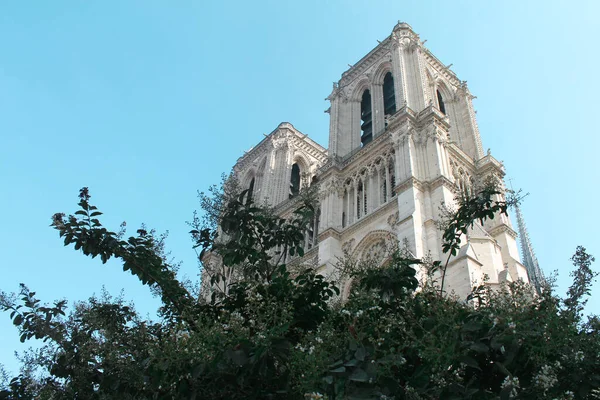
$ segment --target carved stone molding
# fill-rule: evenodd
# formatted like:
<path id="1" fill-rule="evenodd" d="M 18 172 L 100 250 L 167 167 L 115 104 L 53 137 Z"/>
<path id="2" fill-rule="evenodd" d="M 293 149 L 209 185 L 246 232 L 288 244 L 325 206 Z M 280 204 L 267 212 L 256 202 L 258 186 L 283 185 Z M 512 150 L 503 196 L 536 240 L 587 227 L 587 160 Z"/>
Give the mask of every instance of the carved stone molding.
<path id="1" fill-rule="evenodd" d="M 512 229 L 512 228 L 505 224 L 502 224 L 495 227 L 488 232 L 490 236 L 495 237 L 500 234 L 505 233 L 516 239 L 518 235 L 517 232 Z"/>
<path id="2" fill-rule="evenodd" d="M 395 229 L 396 225 L 398 222 L 399 217 L 399 213 L 397 210 L 396 212 L 392 214 L 387 218 L 387 222 L 389 226 L 393 229 Z"/>
<path id="3" fill-rule="evenodd" d="M 350 253 L 353 247 L 354 247 L 355 239 L 353 238 L 347 241 L 342 244 L 342 251 L 345 253 Z"/>

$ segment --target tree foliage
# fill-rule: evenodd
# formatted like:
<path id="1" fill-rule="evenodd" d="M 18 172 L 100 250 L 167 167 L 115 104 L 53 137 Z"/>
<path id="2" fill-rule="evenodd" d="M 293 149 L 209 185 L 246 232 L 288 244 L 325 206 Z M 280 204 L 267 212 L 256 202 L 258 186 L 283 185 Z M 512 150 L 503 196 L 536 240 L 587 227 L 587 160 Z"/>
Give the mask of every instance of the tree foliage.
<path id="1" fill-rule="evenodd" d="M 216 205 L 220 229 L 208 220 L 209 227 L 191 230 L 200 257 L 216 253 L 226 268 L 209 276 L 213 284 L 225 283 L 226 291 L 215 292 L 209 299 L 195 297 L 178 281 L 173 266 L 166 261 L 152 232 L 141 230 L 127 240 L 102 226 L 98 209 L 92 204 L 86 187 L 80 191 L 79 208 L 73 215 L 55 214 L 51 224 L 68 245 L 105 263 L 110 257 L 120 259 L 124 269 L 158 292 L 163 303 L 160 320 L 152 321 L 140 317 L 132 306 L 107 294 L 75 304 L 69 311 L 66 300 L 45 305 L 23 284 L 17 297 L 1 293 L 0 308 L 8 312 L 23 341 L 37 339 L 45 344 L 23 360 L 22 373 L 0 387 L 0 399 L 369 399 L 588 399 L 600 397 L 600 324 L 597 317 L 583 318 L 582 313 L 595 274 L 590 267 L 594 259 L 580 246 L 572 260 L 575 264 L 574 281 L 564 301 L 548 287 L 538 296 L 523 282 L 510 283 L 495 292 L 486 286 L 475 287 L 468 303 L 449 295 L 437 286 L 419 285 L 415 268 L 422 264 L 395 246 L 386 257 L 387 263 L 376 262 L 347 271 L 355 283 L 347 299 L 340 301 L 338 283 L 328 280 L 309 267 L 292 270 L 285 260 L 303 256 L 304 230 L 315 214 L 312 201 L 299 199 L 298 211 L 286 220 L 247 200 L 244 192 Z M 494 199 L 498 193 L 491 189 L 462 201 L 443 234 L 445 251 L 451 254 L 459 249 L 461 237 L 471 225 L 506 211 L 506 203 Z M 235 279 L 227 279 L 222 271 L 235 271 Z M 438 262 L 431 264 L 443 272 L 445 266 Z"/>

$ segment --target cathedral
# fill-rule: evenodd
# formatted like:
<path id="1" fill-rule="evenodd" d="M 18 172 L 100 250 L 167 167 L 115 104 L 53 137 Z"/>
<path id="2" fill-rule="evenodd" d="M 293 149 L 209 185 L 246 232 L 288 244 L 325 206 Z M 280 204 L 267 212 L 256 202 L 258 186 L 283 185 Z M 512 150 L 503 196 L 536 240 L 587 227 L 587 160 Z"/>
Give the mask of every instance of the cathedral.
<path id="1" fill-rule="evenodd" d="M 458 193 L 469 193 L 477 182 L 492 178 L 503 188 L 504 167 L 488 152 L 484 153 L 472 103 L 473 98 L 466 84 L 430 52 L 408 24 L 399 22 L 389 36 L 343 74 L 328 97 L 330 121 L 328 149 L 322 146 L 285 121 L 238 160 L 233 169 L 242 187 L 250 190 L 254 202 L 269 204 L 279 216 L 287 217 L 298 207 L 300 190 L 318 183 L 319 215 L 305 236 L 305 253 L 302 260 L 310 263 L 325 275 L 331 273 L 338 259 L 347 253 L 359 259 L 380 251 L 388 242 L 403 243 L 415 258 L 431 257 L 434 261 L 445 259 L 442 249 L 442 234 L 438 226 L 442 204 L 452 205 Z M 485 281 L 495 287 L 504 281 L 529 280 L 528 268 L 521 263 L 517 243 L 517 235 L 508 216 L 503 215 L 481 225 L 476 223 L 463 240 L 460 252 L 449 260 L 446 276 L 446 287 L 464 299 L 474 286 Z M 343 287 L 347 294 L 351 282 L 344 282 Z"/>

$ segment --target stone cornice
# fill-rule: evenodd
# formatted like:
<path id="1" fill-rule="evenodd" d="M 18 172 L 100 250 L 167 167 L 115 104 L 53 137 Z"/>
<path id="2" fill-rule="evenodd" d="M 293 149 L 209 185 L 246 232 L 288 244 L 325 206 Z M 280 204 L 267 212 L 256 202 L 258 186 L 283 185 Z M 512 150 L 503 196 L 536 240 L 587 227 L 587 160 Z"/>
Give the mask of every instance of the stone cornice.
<path id="1" fill-rule="evenodd" d="M 464 165 L 471 171 L 476 171 L 476 165 L 473 159 L 462 150 L 458 146 L 455 142 L 449 142 L 447 147 L 449 155 L 455 159 L 455 160 Z"/>
<path id="2" fill-rule="evenodd" d="M 437 73 L 442 75 L 447 81 L 455 86 L 460 86 L 462 82 L 458 78 L 456 74 L 440 61 L 437 57 L 432 54 L 430 50 L 423 46 L 422 45 L 423 54 L 425 59 L 429 64 L 429 65 L 435 69 Z"/>
<path id="3" fill-rule="evenodd" d="M 294 211 L 299 207 L 301 201 L 300 200 L 301 196 L 298 195 L 292 198 L 287 199 L 281 202 L 274 207 L 273 210 L 274 213 L 283 217 L 284 218 L 289 218 Z"/>
<path id="4" fill-rule="evenodd" d="M 311 260 L 312 259 L 317 259 L 317 263 L 318 261 L 318 244 L 314 246 L 311 249 L 304 253 L 305 254 L 301 257 L 295 257 L 286 264 L 290 267 L 294 267 L 299 266 Z"/>
<path id="5" fill-rule="evenodd" d="M 309 155 L 323 163 L 327 162 L 328 151 L 316 142 L 298 130 L 290 123 L 282 122 L 277 128 L 267 135 L 256 145 L 239 158 L 235 165 L 236 170 L 244 170 L 258 158 L 270 151 L 276 143 L 275 142 L 283 140 L 287 145 L 291 145 L 303 150 Z"/>
<path id="6" fill-rule="evenodd" d="M 340 240 L 341 236 L 340 232 L 336 229 L 330 227 L 318 234 L 318 243 L 319 243 L 324 240 L 329 238 L 333 238 L 337 240 Z"/>
<path id="7" fill-rule="evenodd" d="M 505 174 L 505 172 L 503 164 L 497 160 L 489 154 L 478 160 L 475 165 L 479 174 L 492 170 L 500 174 L 502 178 Z"/>
<path id="8" fill-rule="evenodd" d="M 429 182 L 427 186 L 428 186 L 429 190 L 434 190 L 438 188 L 443 186 L 449 189 L 450 190 L 455 190 L 455 184 L 446 177 L 444 176 L 439 176 L 439 177 Z"/>
<path id="9" fill-rule="evenodd" d="M 419 50 L 423 56 L 425 62 L 449 83 L 457 88 L 465 85 L 449 67 L 443 63 L 427 48 L 423 44 L 419 37 L 408 24 L 403 23 L 399 23 L 393 30 L 391 34 L 382 41 L 374 48 L 351 67 L 347 71 L 343 72 L 340 80 L 334 87 L 334 92 L 327 99 L 331 100 L 340 90 L 349 85 L 364 75 L 372 67 L 389 53 L 394 46 L 406 47 Z M 408 37 L 411 43 L 405 43 Z"/>
<path id="10" fill-rule="evenodd" d="M 489 236 L 495 237 L 500 234 L 505 233 L 516 239 L 518 235 L 516 231 L 514 231 L 511 227 L 506 224 L 502 224 L 495 227 L 488 232 Z"/>
<path id="11" fill-rule="evenodd" d="M 342 73 L 342 77 L 339 81 L 339 87 L 342 88 L 350 84 L 365 73 L 368 69 L 372 67 L 376 61 L 384 57 L 386 53 L 390 53 L 390 48 L 391 36 L 388 36 L 366 55 L 363 57 L 349 69 Z"/>

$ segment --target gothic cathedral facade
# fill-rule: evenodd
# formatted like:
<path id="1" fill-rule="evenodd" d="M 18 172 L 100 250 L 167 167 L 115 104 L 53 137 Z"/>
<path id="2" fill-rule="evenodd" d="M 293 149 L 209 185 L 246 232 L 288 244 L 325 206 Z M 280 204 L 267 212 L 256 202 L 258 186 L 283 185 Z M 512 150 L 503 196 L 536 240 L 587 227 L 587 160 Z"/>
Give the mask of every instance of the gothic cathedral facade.
<path id="1" fill-rule="evenodd" d="M 389 241 L 403 242 L 417 259 L 428 256 L 435 260 L 443 259 L 441 232 L 437 225 L 441 204 L 452 204 L 458 193 L 472 190 L 474 183 L 487 178 L 495 179 L 503 187 L 503 165 L 483 149 L 472 103 L 473 97 L 465 84 L 430 52 L 408 24 L 399 22 L 388 37 L 341 76 L 327 99 L 330 103 L 329 145 L 326 149 L 287 123 L 283 123 L 237 161 L 233 170 L 242 186 L 251 189 L 254 202 L 270 204 L 280 216 L 289 216 L 298 204 L 296 193 L 318 181 L 319 193 L 319 217 L 307 231 L 304 258 L 315 265 L 325 274 L 332 272 L 335 264 L 344 253 L 360 258 L 372 253 Z M 508 217 L 504 215 L 480 225 L 476 224 L 466 237 L 460 252 L 449 261 L 445 285 L 459 296 L 466 297 L 474 285 L 486 279 L 488 284 L 496 285 L 508 280 L 529 280 L 526 268 L 520 261 L 515 232 Z"/>

